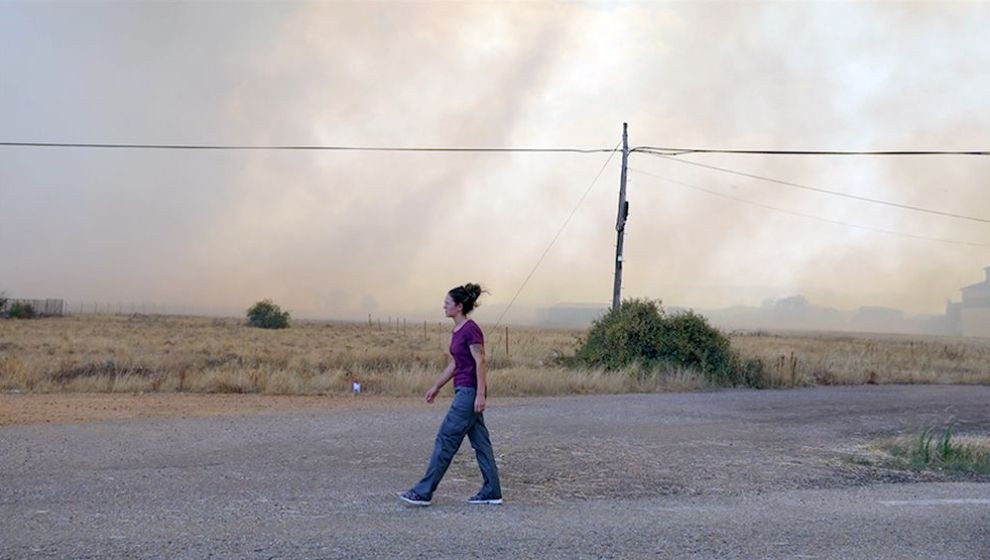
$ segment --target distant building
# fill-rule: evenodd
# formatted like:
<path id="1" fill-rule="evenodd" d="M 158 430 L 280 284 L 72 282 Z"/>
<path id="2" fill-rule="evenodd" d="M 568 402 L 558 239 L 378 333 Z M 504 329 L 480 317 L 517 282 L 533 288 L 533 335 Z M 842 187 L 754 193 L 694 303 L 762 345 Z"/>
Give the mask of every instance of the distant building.
<path id="1" fill-rule="evenodd" d="M 947 331 L 951 334 L 974 337 L 985 337 L 990 338 L 990 267 L 984 268 L 986 279 L 982 282 L 961 288 L 962 297 L 960 302 L 947 301 L 946 310 Z"/>
<path id="2" fill-rule="evenodd" d="M 962 304 L 959 302 L 954 302 L 950 300 L 947 300 L 946 305 L 946 333 L 958 336 L 962 334 L 962 325 L 961 314 Z"/>

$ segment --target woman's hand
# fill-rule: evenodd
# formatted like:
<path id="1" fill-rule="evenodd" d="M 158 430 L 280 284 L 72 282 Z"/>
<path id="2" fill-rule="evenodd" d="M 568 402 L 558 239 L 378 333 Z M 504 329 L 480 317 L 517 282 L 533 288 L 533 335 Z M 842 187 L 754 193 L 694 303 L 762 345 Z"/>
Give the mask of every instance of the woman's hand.
<path id="1" fill-rule="evenodd" d="M 484 394 L 480 393 L 476 396 L 474 406 L 474 411 L 478 414 L 483 413 L 486 407 L 486 400 Z"/>
<path id="2" fill-rule="evenodd" d="M 434 401 L 440 390 L 440 388 L 434 385 L 426 392 L 425 396 L 425 400 L 427 403 L 431 403 Z"/>

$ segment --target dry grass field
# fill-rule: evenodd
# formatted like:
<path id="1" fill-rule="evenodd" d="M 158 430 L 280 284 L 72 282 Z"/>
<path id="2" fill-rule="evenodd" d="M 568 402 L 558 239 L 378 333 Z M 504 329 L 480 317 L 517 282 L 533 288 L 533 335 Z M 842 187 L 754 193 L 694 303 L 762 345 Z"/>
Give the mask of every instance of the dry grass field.
<path id="1" fill-rule="evenodd" d="M 356 323 L 295 322 L 290 329 L 274 331 L 252 328 L 235 319 L 133 315 L 129 316 L 79 316 L 0 322 L 0 391 L 51 392 L 164 392 L 341 395 L 350 393 L 352 380 L 361 382 L 366 393 L 394 396 L 422 395 L 445 365 L 450 323 L 411 324 L 399 329 Z M 951 383 L 990 384 L 990 340 L 928 337 L 816 334 L 733 333 L 732 346 L 746 359 L 760 359 L 764 365 L 763 387 L 789 387 L 831 384 L 898 383 Z M 509 327 L 509 354 L 505 349 L 505 330 L 487 333 L 492 395 L 510 396 L 671 391 L 705 389 L 708 383 L 696 372 L 681 370 L 648 372 L 634 368 L 617 372 L 565 368 L 558 361 L 576 350 L 581 331 Z"/>
<path id="2" fill-rule="evenodd" d="M 755 333 L 734 333 L 731 338 L 733 348 L 745 358 L 760 359 L 764 364 L 764 387 L 779 387 L 905 383 L 962 384 L 990 384 L 990 339 L 911 335 L 892 335 L 853 333 Z"/>

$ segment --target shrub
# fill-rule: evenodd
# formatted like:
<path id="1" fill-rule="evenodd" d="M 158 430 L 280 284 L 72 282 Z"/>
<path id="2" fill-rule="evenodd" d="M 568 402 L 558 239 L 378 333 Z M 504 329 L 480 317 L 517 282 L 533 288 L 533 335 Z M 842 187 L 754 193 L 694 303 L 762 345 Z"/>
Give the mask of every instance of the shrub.
<path id="1" fill-rule="evenodd" d="M 10 305 L 6 313 L 7 316 L 14 319 L 31 319 L 36 317 L 36 312 L 34 308 L 30 303 L 15 302 Z"/>
<path id="2" fill-rule="evenodd" d="M 288 311 L 282 311 L 280 307 L 274 303 L 269 298 L 256 303 L 248 309 L 247 313 L 248 325 L 268 329 L 280 329 L 289 327 L 289 323 L 290 315 Z"/>
<path id="3" fill-rule="evenodd" d="M 704 317 L 691 311 L 669 315 L 662 308 L 659 301 L 632 299 L 623 301 L 618 309 L 613 309 L 595 321 L 575 356 L 575 361 L 581 365 L 614 370 L 637 364 L 649 369 L 661 366 L 684 367 L 701 371 L 708 380 L 720 384 L 751 384 L 758 375 L 751 364 L 744 364 L 731 350 L 728 337 L 710 325 Z"/>
<path id="4" fill-rule="evenodd" d="M 649 300 L 624 300 L 618 309 L 613 309 L 593 322 L 592 326 L 576 354 L 577 361 L 591 367 L 602 367 L 608 370 L 618 369 L 629 365 L 635 361 L 654 362 L 659 358 L 660 333 L 663 324 L 662 311 L 657 303 Z"/>

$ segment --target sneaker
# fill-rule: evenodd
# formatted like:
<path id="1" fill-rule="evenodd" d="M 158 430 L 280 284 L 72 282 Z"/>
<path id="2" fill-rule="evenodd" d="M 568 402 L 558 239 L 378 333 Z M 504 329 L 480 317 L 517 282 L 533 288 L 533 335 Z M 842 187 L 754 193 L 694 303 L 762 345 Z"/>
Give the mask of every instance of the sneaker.
<path id="1" fill-rule="evenodd" d="M 470 498 L 468 501 L 471 504 L 478 504 L 499 505 L 503 503 L 502 497 L 486 496 L 482 496 L 481 493 Z"/>
<path id="2" fill-rule="evenodd" d="M 410 504 L 423 507 L 430 505 L 431 501 L 421 496 L 412 490 L 407 491 L 399 494 L 399 498 L 403 501 Z"/>

